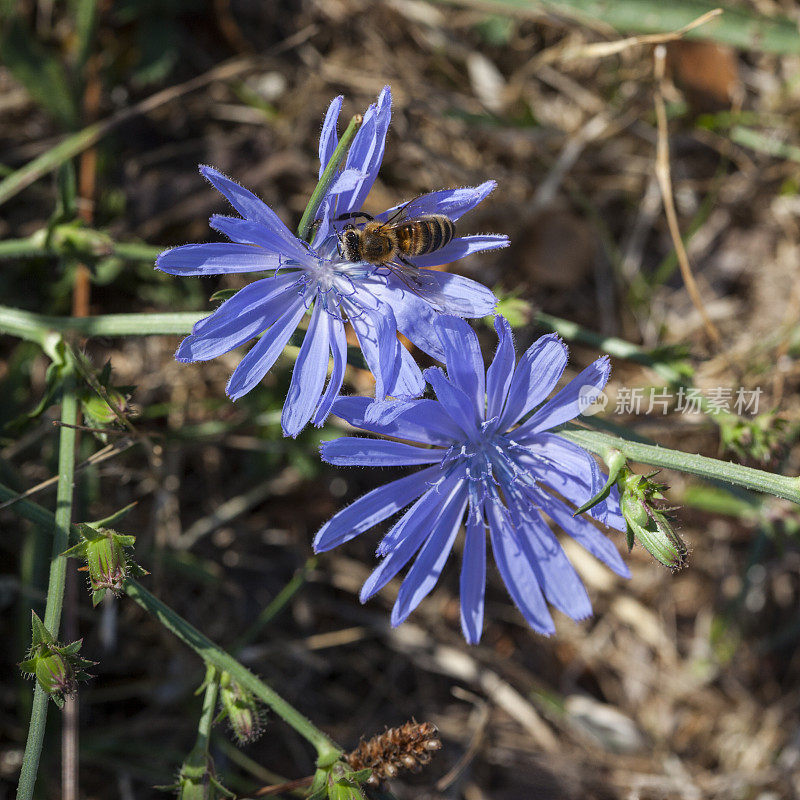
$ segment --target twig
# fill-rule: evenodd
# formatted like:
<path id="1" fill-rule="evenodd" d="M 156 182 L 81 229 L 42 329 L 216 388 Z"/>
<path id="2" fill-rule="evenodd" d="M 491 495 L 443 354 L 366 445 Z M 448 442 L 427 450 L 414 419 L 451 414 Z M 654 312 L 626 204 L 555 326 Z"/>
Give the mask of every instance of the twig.
<path id="1" fill-rule="evenodd" d="M 658 134 L 655 171 L 662 197 L 670 234 L 674 245 L 684 283 L 694 306 L 701 318 L 708 336 L 719 346 L 722 342 L 720 333 L 709 317 L 707 313 L 693 274 L 683 242 L 678 222 L 674 201 L 669 160 L 668 132 L 666 110 L 663 94 L 666 50 L 663 45 L 658 45 L 654 52 L 654 72 L 656 83 L 654 98 Z"/>
<path id="2" fill-rule="evenodd" d="M 451 785 L 455 783 L 476 755 L 484 738 L 491 714 L 490 704 L 483 700 L 478 699 L 478 703 L 470 717 L 475 717 L 474 729 L 468 747 L 453 767 L 435 783 L 435 787 L 438 792 L 445 793 Z"/>
<path id="3" fill-rule="evenodd" d="M 96 465 L 123 452 L 134 444 L 130 439 L 124 439 L 108 445 L 90 456 L 86 460 L 75 466 L 74 470 L 75 474 L 88 467 Z M 57 483 L 60 476 L 55 475 L 20 494 L 0 504 L 0 510 L 40 492 Z M 60 427 L 74 430 L 80 426 L 61 422 Z"/>

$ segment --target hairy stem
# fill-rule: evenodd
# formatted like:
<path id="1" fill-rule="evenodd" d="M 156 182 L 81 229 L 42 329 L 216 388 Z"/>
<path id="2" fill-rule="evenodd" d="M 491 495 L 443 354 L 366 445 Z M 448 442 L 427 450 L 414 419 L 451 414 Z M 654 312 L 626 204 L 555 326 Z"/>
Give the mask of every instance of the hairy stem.
<path id="1" fill-rule="evenodd" d="M 341 751 L 327 736 L 271 688 L 230 655 L 215 644 L 174 611 L 149 592 L 135 580 L 129 578 L 123 587 L 126 594 L 196 652 L 205 662 L 222 672 L 228 672 L 234 681 L 252 693 L 316 748 L 319 761 L 326 762 L 337 758 Z"/>
<path id="2" fill-rule="evenodd" d="M 209 313 L 205 312 L 143 313 L 139 314 L 112 314 L 79 318 L 49 316 L 0 305 L 0 332 L 42 344 L 49 333 L 73 331 L 83 336 L 184 335 L 189 333 L 194 323 Z"/>
<path id="3" fill-rule="evenodd" d="M 68 548 L 72 509 L 76 430 L 73 426 L 77 423 L 77 403 L 74 374 L 69 370 L 64 379 L 59 446 L 59 476 L 57 490 L 56 512 L 54 517 L 44 510 L 44 521 L 53 527 L 53 546 L 44 619 L 44 626 L 57 640 L 63 604 L 67 562 L 61 555 Z M 48 704 L 48 698 L 37 682 L 34 693 L 34 699 L 17 794 L 17 800 L 32 800 L 45 730 Z"/>
<path id="4" fill-rule="evenodd" d="M 298 237 L 304 241 L 306 241 L 315 216 L 324 197 L 334 179 L 352 141 L 363 119 L 361 114 L 352 117 L 328 164 L 320 177 L 319 181 L 311 196 L 298 226 Z"/>
<path id="5" fill-rule="evenodd" d="M 632 441 L 603 433 L 575 427 L 571 427 L 558 431 L 560 435 L 603 457 L 611 449 L 619 450 L 629 459 L 658 467 L 671 469 L 708 479 L 722 481 L 756 491 L 768 493 L 800 504 L 800 478 L 778 475 L 761 470 L 696 454 L 687 453 L 658 446 Z"/>

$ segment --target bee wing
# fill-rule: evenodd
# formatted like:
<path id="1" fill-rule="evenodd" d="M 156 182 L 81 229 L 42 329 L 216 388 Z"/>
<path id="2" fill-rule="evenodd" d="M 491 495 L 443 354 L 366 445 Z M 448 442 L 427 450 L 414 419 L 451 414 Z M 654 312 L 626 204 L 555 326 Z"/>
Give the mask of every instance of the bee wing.
<path id="1" fill-rule="evenodd" d="M 418 195 L 410 200 L 394 209 L 387 212 L 389 215 L 386 220 L 382 222 L 382 226 L 391 225 L 398 225 L 417 216 L 422 216 L 421 213 L 414 214 L 415 208 L 420 208 L 420 201 L 431 193 L 427 192 Z"/>
<path id="2" fill-rule="evenodd" d="M 395 261 L 390 261 L 381 265 L 378 269 L 385 269 L 403 283 L 405 287 L 422 299 L 428 302 L 436 308 L 444 308 L 438 300 L 446 302 L 446 298 L 442 295 L 437 282 L 425 272 L 412 265 Z"/>

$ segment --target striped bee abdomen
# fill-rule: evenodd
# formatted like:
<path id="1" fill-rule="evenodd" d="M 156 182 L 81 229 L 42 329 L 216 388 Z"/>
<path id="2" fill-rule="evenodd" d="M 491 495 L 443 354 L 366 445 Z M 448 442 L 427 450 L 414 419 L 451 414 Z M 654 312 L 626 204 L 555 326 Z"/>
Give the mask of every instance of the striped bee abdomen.
<path id="1" fill-rule="evenodd" d="M 407 256 L 418 256 L 428 254 L 440 249 L 451 241 L 455 233 L 455 225 L 446 215 L 430 215 L 415 219 L 397 226 L 396 230 L 398 249 Z"/>

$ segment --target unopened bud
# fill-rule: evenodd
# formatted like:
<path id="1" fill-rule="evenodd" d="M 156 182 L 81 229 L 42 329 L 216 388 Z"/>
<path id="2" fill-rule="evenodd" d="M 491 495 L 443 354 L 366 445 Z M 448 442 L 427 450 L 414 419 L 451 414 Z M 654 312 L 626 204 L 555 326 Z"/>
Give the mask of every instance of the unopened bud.
<path id="1" fill-rule="evenodd" d="M 100 427 L 104 427 L 118 421 L 118 414 L 114 413 L 114 408 L 121 414 L 125 414 L 128 408 L 128 402 L 126 397 L 115 389 L 107 389 L 107 400 L 96 395 L 88 395 L 82 399 L 82 410 L 90 424 Z"/>
<path id="2" fill-rule="evenodd" d="M 63 555 L 84 559 L 89 573 L 89 585 L 94 605 L 98 604 L 109 590 L 118 597 L 131 570 L 131 564 L 124 550 L 135 543 L 135 537 L 118 533 L 113 530 L 101 527 L 96 528 L 86 524 L 80 524 L 82 539 L 79 544 L 67 550 Z"/>
<path id="3" fill-rule="evenodd" d="M 262 734 L 264 727 L 261 711 L 254 696 L 235 682 L 227 672 L 223 672 L 220 681 L 220 699 L 224 713 L 228 718 L 231 729 L 238 742 L 245 743 L 255 740 Z"/>
<path id="4" fill-rule="evenodd" d="M 49 651 L 45 650 L 32 658 L 35 663 L 34 672 L 36 679 L 47 694 L 70 695 L 76 690 L 77 684 L 74 675 L 65 658 L 54 650 Z"/>
<path id="5" fill-rule="evenodd" d="M 25 660 L 18 665 L 23 673 L 34 677 L 43 690 L 50 696 L 59 707 L 63 705 L 64 697 L 76 692 L 78 681 L 90 677 L 83 669 L 95 663 L 84 659 L 78 655 L 82 640 L 66 645 L 58 644 L 37 615 L 32 612 L 32 643 Z"/>
<path id="6" fill-rule="evenodd" d="M 673 570 L 681 569 L 686 563 L 688 551 L 685 544 L 669 522 L 664 512 L 664 508 L 657 502 L 664 499 L 663 486 L 652 481 L 649 476 L 637 475 L 626 468 L 621 474 L 618 483 L 621 495 L 620 508 L 627 525 L 627 534 L 629 550 L 632 546 L 637 541 L 659 562 Z"/>

